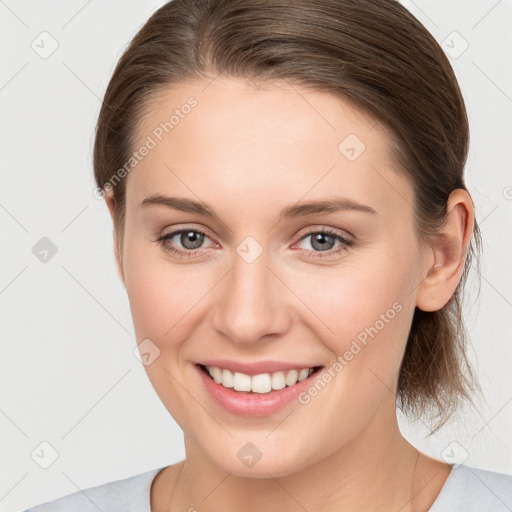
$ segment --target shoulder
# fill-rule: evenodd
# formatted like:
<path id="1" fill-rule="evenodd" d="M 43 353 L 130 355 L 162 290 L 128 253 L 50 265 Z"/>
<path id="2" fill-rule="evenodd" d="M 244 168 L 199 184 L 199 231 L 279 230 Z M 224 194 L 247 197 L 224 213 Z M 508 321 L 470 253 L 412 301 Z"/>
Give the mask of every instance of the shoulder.
<path id="1" fill-rule="evenodd" d="M 163 468 L 159 468 L 127 478 L 110 482 L 73 493 L 58 499 L 31 508 L 23 512 L 98 512 L 98 510 L 105 512 L 150 512 L 150 490 L 153 479 Z"/>
<path id="2" fill-rule="evenodd" d="M 509 512 L 512 508 L 512 475 L 494 472 L 463 465 L 454 466 L 439 495 L 428 512 L 479 512 L 483 511 L 490 512 Z"/>

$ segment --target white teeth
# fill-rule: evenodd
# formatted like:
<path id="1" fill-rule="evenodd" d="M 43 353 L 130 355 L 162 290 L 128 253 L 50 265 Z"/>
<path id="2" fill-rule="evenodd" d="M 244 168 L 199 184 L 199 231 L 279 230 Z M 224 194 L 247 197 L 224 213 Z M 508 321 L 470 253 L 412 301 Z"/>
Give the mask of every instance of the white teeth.
<path id="1" fill-rule="evenodd" d="M 242 373 L 236 372 L 233 377 L 233 386 L 236 391 L 247 391 L 245 392 L 251 391 L 251 377 L 247 375 Z M 223 370 L 226 371 L 228 370 Z"/>
<path id="2" fill-rule="evenodd" d="M 252 376 L 238 372 L 233 373 L 229 370 L 216 367 L 205 366 L 208 372 L 215 382 L 227 388 L 234 388 L 234 390 L 241 392 L 250 392 L 262 394 L 268 393 L 274 390 L 284 389 L 287 386 L 292 386 L 308 377 L 314 371 L 313 368 L 305 368 L 298 370 L 294 369 L 286 372 L 278 371 L 271 374 L 265 373 Z"/>
<path id="3" fill-rule="evenodd" d="M 258 393 L 269 393 L 272 389 L 272 380 L 270 374 L 260 374 L 252 376 L 251 381 L 251 391 Z"/>
<path id="4" fill-rule="evenodd" d="M 233 376 L 232 372 L 226 369 L 222 369 L 222 378 L 220 384 L 227 388 L 232 388 L 234 385 L 233 380 Z"/>
<path id="5" fill-rule="evenodd" d="M 279 371 L 272 374 L 271 385 L 272 389 L 276 390 L 283 389 L 286 385 L 285 377 L 284 372 L 280 371 Z"/>
<path id="6" fill-rule="evenodd" d="M 309 376 L 309 369 L 307 368 L 303 369 L 301 369 L 298 376 L 298 381 L 302 381 L 303 380 Z"/>
<path id="7" fill-rule="evenodd" d="M 222 381 L 222 373 L 223 373 L 221 369 L 217 367 L 214 367 L 210 369 L 210 371 L 213 370 L 213 376 L 211 372 L 210 374 L 214 379 L 216 383 L 221 383 Z"/>
<path id="8" fill-rule="evenodd" d="M 295 384 L 297 382 L 298 378 L 298 371 L 296 370 L 290 370 L 286 376 L 285 381 L 287 386 L 291 386 Z"/>

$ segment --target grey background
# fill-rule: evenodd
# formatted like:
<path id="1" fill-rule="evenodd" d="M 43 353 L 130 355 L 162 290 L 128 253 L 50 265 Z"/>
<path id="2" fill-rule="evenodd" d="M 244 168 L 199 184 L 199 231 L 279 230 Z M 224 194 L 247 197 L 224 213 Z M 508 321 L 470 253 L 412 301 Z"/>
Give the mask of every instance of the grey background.
<path id="1" fill-rule="evenodd" d="M 155 393 L 133 351 L 136 347 L 127 297 L 117 275 L 112 250 L 112 227 L 104 202 L 94 197 L 91 158 L 93 131 L 102 96 L 114 66 L 126 44 L 162 1 L 6 1 L 0 1 L 0 38 L 1 166 L 0 211 L 2 264 L 0 268 L 1 343 L 0 465 L 0 512 L 14 511 L 95 485 L 122 478 L 180 461 L 184 456 L 182 434 Z M 512 94 L 512 0 L 408 1 L 402 2 L 422 21 L 449 54 L 466 100 L 471 126 L 471 146 L 466 175 L 484 238 L 481 294 L 472 286 L 466 310 L 471 339 L 470 354 L 479 374 L 484 396 L 476 402 L 480 411 L 462 410 L 452 423 L 427 440 L 425 425 L 401 418 L 402 431 L 413 444 L 433 457 L 512 474 L 512 394 L 510 329 L 512 313 L 511 253 L 512 197 L 511 146 Z"/>

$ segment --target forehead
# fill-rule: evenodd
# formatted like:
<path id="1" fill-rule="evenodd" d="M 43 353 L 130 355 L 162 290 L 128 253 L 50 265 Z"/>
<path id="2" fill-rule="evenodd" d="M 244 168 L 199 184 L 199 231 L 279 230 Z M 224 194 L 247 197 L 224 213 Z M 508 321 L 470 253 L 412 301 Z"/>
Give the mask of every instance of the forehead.
<path id="1" fill-rule="evenodd" d="M 218 78 L 209 84 L 201 83 L 184 84 L 159 94 L 148 108 L 137 129 L 135 151 L 150 141 L 151 148 L 130 173 L 127 190 L 127 202 L 158 192 L 222 200 L 235 192 L 251 202 L 264 198 L 280 206 L 302 198 L 315 199 L 331 194 L 342 195 L 373 203 L 376 208 L 386 208 L 400 196 L 407 204 L 411 198 L 411 189 L 401 173 L 396 172 L 396 164 L 392 159 L 389 133 L 383 125 L 348 102 L 334 95 L 285 83 L 275 83 L 256 86 L 241 80 Z"/>

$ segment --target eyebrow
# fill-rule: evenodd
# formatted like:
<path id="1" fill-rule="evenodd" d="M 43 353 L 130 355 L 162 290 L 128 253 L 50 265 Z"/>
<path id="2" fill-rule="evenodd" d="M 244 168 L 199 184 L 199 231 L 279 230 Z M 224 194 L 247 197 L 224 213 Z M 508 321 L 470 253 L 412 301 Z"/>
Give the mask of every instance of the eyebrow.
<path id="1" fill-rule="evenodd" d="M 333 198 L 333 199 L 313 201 L 293 204 L 282 209 L 279 215 L 279 219 L 288 218 L 296 218 L 312 214 L 325 213 L 331 213 L 341 211 L 356 211 L 378 215 L 377 211 L 371 207 L 347 198 Z M 206 217 L 220 219 L 211 206 L 203 202 L 198 202 L 191 199 L 185 198 L 165 196 L 160 194 L 155 194 L 144 199 L 141 204 L 143 207 L 159 205 L 185 212 L 198 214 Z"/>

